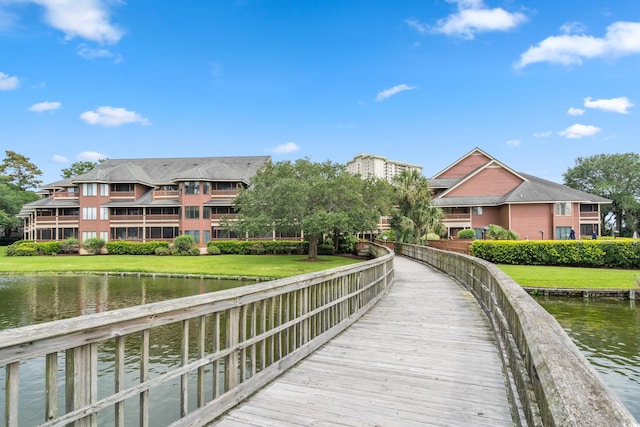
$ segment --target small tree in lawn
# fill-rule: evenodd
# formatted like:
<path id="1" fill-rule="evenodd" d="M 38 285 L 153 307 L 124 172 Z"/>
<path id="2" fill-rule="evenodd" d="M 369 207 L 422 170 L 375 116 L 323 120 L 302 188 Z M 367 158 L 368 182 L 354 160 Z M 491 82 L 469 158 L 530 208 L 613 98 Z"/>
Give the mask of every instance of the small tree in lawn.
<path id="1" fill-rule="evenodd" d="M 309 242 L 309 259 L 317 259 L 317 248 L 324 235 L 338 232 L 349 233 L 374 229 L 383 206 L 371 206 L 372 196 L 366 192 L 376 188 L 366 181 L 346 171 L 344 166 L 330 161 L 315 163 L 307 159 L 300 159 L 294 162 L 286 161 L 266 164 L 252 179 L 249 187 L 240 191 L 234 202 L 234 207 L 238 214 L 235 220 L 226 224 L 236 232 L 264 233 L 269 231 L 296 228 L 304 233 Z"/>

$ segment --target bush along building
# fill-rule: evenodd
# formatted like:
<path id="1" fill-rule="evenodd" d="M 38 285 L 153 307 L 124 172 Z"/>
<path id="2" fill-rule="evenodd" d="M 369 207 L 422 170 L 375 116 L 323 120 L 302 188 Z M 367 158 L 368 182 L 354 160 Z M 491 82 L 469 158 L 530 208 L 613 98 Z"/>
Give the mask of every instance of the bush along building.
<path id="1" fill-rule="evenodd" d="M 610 200 L 527 174 L 517 172 L 478 148 L 471 151 L 434 176 L 429 181 L 434 194 L 433 204 L 444 210 L 444 223 L 450 237 L 456 237 L 458 232 L 463 229 L 474 229 L 476 238 L 480 239 L 484 237 L 489 225 L 494 224 L 517 233 L 520 239 L 565 239 L 598 236 L 600 232 L 600 213 L 602 204 L 611 204 Z"/>
<path id="2" fill-rule="evenodd" d="M 192 235 L 200 247 L 204 247 L 209 240 L 238 237 L 221 227 L 220 222 L 223 217 L 233 217 L 234 212 L 232 203 L 240 188 L 246 187 L 257 170 L 272 159 L 268 156 L 245 157 L 158 158 L 106 160 L 87 173 L 43 186 L 40 190 L 44 198 L 23 206 L 20 216 L 24 218 L 24 238 L 37 241 L 61 241 L 71 237 L 84 241 L 90 238 L 99 238 L 106 241 L 125 240 L 144 242 L 149 241 L 171 241 L 179 235 Z M 272 238 L 277 236 L 261 236 Z"/>

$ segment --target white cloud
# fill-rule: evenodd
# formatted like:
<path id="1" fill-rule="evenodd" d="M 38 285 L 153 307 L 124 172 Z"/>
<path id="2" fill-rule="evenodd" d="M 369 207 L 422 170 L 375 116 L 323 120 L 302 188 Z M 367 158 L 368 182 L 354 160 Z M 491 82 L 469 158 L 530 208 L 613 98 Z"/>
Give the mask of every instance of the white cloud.
<path id="1" fill-rule="evenodd" d="M 277 154 L 284 154 L 296 151 L 298 151 L 300 148 L 296 143 L 292 142 L 287 142 L 287 143 L 276 146 L 272 151 Z"/>
<path id="2" fill-rule="evenodd" d="M 513 140 L 511 140 L 507 141 L 507 145 L 516 147 L 517 146 L 521 145 L 521 140 L 517 139 Z"/>
<path id="3" fill-rule="evenodd" d="M 628 109 L 634 106 L 627 97 L 622 97 L 609 99 L 605 99 L 593 100 L 589 97 L 584 99 L 584 107 L 589 108 L 598 109 L 606 111 L 615 112 L 623 114 L 627 114 L 629 113 Z"/>
<path id="4" fill-rule="evenodd" d="M 109 106 L 102 106 L 93 111 L 87 111 L 81 114 L 80 118 L 86 122 L 93 125 L 100 125 L 108 127 L 115 127 L 130 123 L 139 123 L 142 125 L 149 125 L 150 123 L 148 119 L 133 111 L 129 111 L 124 108 L 117 108 Z"/>
<path id="5" fill-rule="evenodd" d="M 559 135 L 563 136 L 569 139 L 578 139 L 589 136 L 592 136 L 599 132 L 601 129 L 595 126 L 591 125 L 574 124 L 567 128 L 563 131 L 559 132 Z"/>
<path id="6" fill-rule="evenodd" d="M 380 102 L 385 99 L 404 91 L 415 90 L 417 88 L 410 86 L 406 84 L 400 84 L 388 89 L 386 89 L 378 93 L 374 101 Z"/>
<path id="7" fill-rule="evenodd" d="M 101 160 L 107 159 L 106 155 L 98 152 L 90 151 L 85 151 L 80 153 L 75 157 L 79 161 L 88 161 L 97 162 Z"/>
<path id="8" fill-rule="evenodd" d="M 45 20 L 52 27 L 62 31 L 68 40 L 77 37 L 101 43 L 117 43 L 123 35 L 123 31 L 118 28 L 110 22 L 108 5 L 115 3 L 107 0 L 26 0 L 30 2 L 42 6 L 45 10 Z"/>
<path id="9" fill-rule="evenodd" d="M 116 54 L 109 50 L 104 48 L 93 48 L 88 46 L 84 44 L 82 44 L 77 47 L 76 51 L 78 55 L 86 59 L 114 58 L 114 62 L 119 63 L 122 61 L 122 57 L 118 54 Z"/>
<path id="10" fill-rule="evenodd" d="M 50 102 L 47 101 L 43 102 L 37 103 L 28 108 L 28 111 L 39 112 L 54 110 L 61 108 L 62 104 L 59 102 Z"/>
<path id="11" fill-rule="evenodd" d="M 53 155 L 51 160 L 55 163 L 64 163 L 68 162 L 68 160 L 65 156 L 57 154 L 56 154 L 54 155 Z"/>
<path id="12" fill-rule="evenodd" d="M 482 0 L 446 0 L 450 3 L 456 3 L 458 7 L 457 13 L 452 14 L 445 18 L 438 20 L 437 24 L 433 29 L 434 32 L 452 36 L 458 36 L 468 39 L 473 39 L 477 33 L 492 31 L 506 31 L 514 28 L 528 20 L 524 14 L 516 12 L 509 12 L 501 8 L 487 8 L 484 4 Z"/>
<path id="13" fill-rule="evenodd" d="M 427 32 L 428 30 L 428 26 L 419 22 L 418 20 L 411 18 L 406 20 L 405 19 L 406 24 L 410 27 L 422 34 Z"/>
<path id="14" fill-rule="evenodd" d="M 640 53 L 640 22 L 615 22 L 608 27 L 605 36 L 601 38 L 579 34 L 574 35 L 568 34 L 548 37 L 537 45 L 530 48 L 520 56 L 520 61 L 514 66 L 521 69 L 530 64 L 541 62 L 559 63 L 563 65 L 582 64 L 583 59 L 588 59 L 600 57 L 618 57 Z"/>
<path id="15" fill-rule="evenodd" d="M 545 138 L 549 137 L 554 133 L 551 131 L 546 131 L 544 132 L 538 132 L 533 134 L 534 137 L 537 138 Z"/>
<path id="16" fill-rule="evenodd" d="M 10 76 L 4 73 L 0 72 L 0 90 L 2 90 L 6 91 L 15 89 L 19 87 L 20 81 L 18 77 L 14 76 Z"/>
<path id="17" fill-rule="evenodd" d="M 575 116 L 579 116 L 584 114 L 586 110 L 578 108 L 570 107 L 567 112 L 570 115 Z"/>

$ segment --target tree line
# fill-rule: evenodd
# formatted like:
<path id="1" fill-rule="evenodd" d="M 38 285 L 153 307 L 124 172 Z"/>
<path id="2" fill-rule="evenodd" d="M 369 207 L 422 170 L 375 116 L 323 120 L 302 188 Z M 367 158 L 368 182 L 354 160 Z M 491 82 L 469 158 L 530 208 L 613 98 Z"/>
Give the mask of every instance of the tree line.
<path id="1" fill-rule="evenodd" d="M 405 171 L 391 182 L 374 178 L 363 179 L 348 172 L 344 165 L 328 161 L 317 163 L 305 158 L 294 161 L 284 161 L 269 163 L 252 178 L 249 187 L 240 191 L 234 202 L 237 218 L 224 222 L 227 228 L 238 233 L 262 234 L 275 230 L 285 233 L 302 231 L 310 243 L 310 257 L 317 255 L 317 245 L 328 235 L 336 240 L 341 236 L 368 231 L 375 233 L 380 216 L 390 216 L 391 231 L 389 239 L 406 243 L 423 244 L 430 234 L 445 235 L 442 210 L 434 206 L 428 179 L 415 171 Z M 588 157 L 580 157 L 563 175 L 564 185 L 612 200 L 611 204 L 602 207 L 603 234 L 616 232 L 621 236 L 630 236 L 640 228 L 640 156 L 634 153 L 620 154 L 604 154 Z M 8 149 L 0 166 L 0 228 L 7 237 L 20 225 L 21 218 L 16 217 L 23 205 L 41 197 L 34 191 L 41 183 L 41 170 L 26 157 Z M 61 171 L 61 178 L 69 178 L 88 172 L 100 163 L 80 161 Z"/>

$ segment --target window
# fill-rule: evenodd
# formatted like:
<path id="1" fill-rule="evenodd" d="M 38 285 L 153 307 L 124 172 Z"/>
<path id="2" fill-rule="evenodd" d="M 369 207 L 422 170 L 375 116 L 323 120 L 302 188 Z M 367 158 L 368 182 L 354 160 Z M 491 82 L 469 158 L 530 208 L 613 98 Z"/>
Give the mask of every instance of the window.
<path id="1" fill-rule="evenodd" d="M 120 184 L 112 184 L 111 183 L 110 188 L 112 192 L 133 192 L 134 190 L 134 184 L 124 184 L 118 183 Z"/>
<path id="2" fill-rule="evenodd" d="M 559 240 L 564 240 L 569 239 L 571 230 L 571 226 L 560 226 L 556 227 L 556 239 Z"/>
<path id="3" fill-rule="evenodd" d="M 185 230 L 184 234 L 193 236 L 197 244 L 198 243 L 200 242 L 200 235 L 198 230 Z"/>
<path id="4" fill-rule="evenodd" d="M 101 207 L 100 210 L 100 219 L 103 220 L 108 220 L 109 216 L 109 208 L 105 207 Z"/>
<path id="5" fill-rule="evenodd" d="M 571 214 L 571 203 L 565 202 L 563 203 L 557 203 L 555 206 L 555 214 L 558 216 L 570 216 Z"/>
<path id="6" fill-rule="evenodd" d="M 83 207 L 82 210 L 82 219 L 85 220 L 96 220 L 96 215 L 97 209 L 94 207 Z"/>
<path id="7" fill-rule="evenodd" d="M 109 184 L 100 184 L 100 195 L 103 196 L 108 196 L 109 194 Z"/>
<path id="8" fill-rule="evenodd" d="M 199 217 L 199 206 L 185 206 L 184 210 L 185 212 L 185 219 L 198 219 Z"/>
<path id="9" fill-rule="evenodd" d="M 483 208 L 478 206 L 479 207 L 473 207 L 472 210 L 472 214 L 475 215 L 483 215 Z"/>
<path id="10" fill-rule="evenodd" d="M 93 183 L 88 183 L 90 184 L 84 184 L 82 185 L 83 191 L 83 196 L 96 196 L 97 194 L 97 184 Z"/>
<path id="11" fill-rule="evenodd" d="M 104 232 L 100 232 L 100 238 L 105 241 L 105 242 L 109 240 L 109 232 L 103 231 Z"/>
<path id="12" fill-rule="evenodd" d="M 203 182 L 203 194 L 210 194 L 211 183 L 209 182 Z"/>
<path id="13" fill-rule="evenodd" d="M 216 190 L 221 191 L 228 191 L 237 190 L 237 183 L 235 182 L 214 182 L 212 187 Z"/>
<path id="14" fill-rule="evenodd" d="M 209 219 L 211 216 L 211 208 L 209 207 L 203 207 L 203 218 L 205 219 Z"/>
<path id="15" fill-rule="evenodd" d="M 82 232 L 82 241 L 85 241 L 89 239 L 97 237 L 96 236 L 96 232 L 94 231 L 84 231 L 86 232 Z"/>
<path id="16" fill-rule="evenodd" d="M 206 243 L 210 241 L 211 239 L 211 234 L 210 230 L 204 230 L 203 233 L 203 242 Z"/>
<path id="17" fill-rule="evenodd" d="M 191 181 L 189 182 L 185 182 L 184 184 L 184 188 L 185 194 L 195 194 L 193 195 L 199 194 L 199 181 Z"/>
<path id="18" fill-rule="evenodd" d="M 598 212 L 598 205 L 596 204 L 581 204 L 580 207 L 580 212 Z"/>

